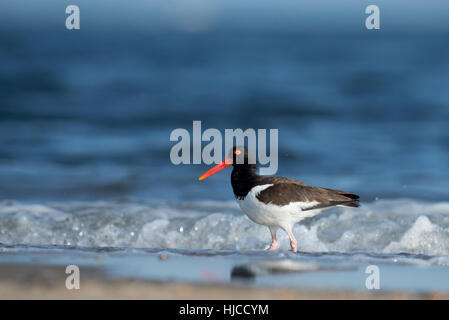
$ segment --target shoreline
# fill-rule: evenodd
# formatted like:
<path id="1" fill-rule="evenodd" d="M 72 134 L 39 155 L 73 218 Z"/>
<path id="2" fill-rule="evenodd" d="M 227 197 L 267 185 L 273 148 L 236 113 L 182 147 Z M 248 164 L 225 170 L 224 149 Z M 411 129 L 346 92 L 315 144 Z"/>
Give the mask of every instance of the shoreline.
<path id="1" fill-rule="evenodd" d="M 449 295 L 445 293 L 434 292 L 422 293 L 410 293 L 398 291 L 375 291 L 371 292 L 365 291 L 335 290 L 283 287 L 264 287 L 239 284 L 201 284 L 182 282 L 160 281 L 128 279 L 113 279 L 99 269 L 92 267 L 84 267 L 80 282 L 80 289 L 68 290 L 65 286 L 66 275 L 61 267 L 53 266 L 0 265 L 0 299 L 7 300 L 15 299 L 26 300 L 42 299 L 46 300 L 53 299 L 69 300 L 74 299 L 102 299 L 121 300 L 133 299 L 140 300 L 144 299 L 157 300 L 179 300 L 183 299 L 196 300 L 267 300 L 338 299 L 360 300 L 367 299 L 385 299 L 390 300 L 415 299 L 422 300 L 449 299 Z"/>

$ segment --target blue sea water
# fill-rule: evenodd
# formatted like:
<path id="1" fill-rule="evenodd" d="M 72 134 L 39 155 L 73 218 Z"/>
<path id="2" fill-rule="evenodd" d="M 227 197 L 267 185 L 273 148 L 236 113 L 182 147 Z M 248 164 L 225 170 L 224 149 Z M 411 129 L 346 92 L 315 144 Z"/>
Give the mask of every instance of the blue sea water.
<path id="1" fill-rule="evenodd" d="M 59 32 L 44 38 L 33 32 L 25 33 L 1 33 L 2 43 L 9 43 L 1 49 L 0 173 L 2 198 L 26 200 L 53 199 L 89 199 L 127 197 L 152 198 L 176 200 L 205 198 L 223 200 L 232 198 L 228 171 L 202 182 L 195 179 L 208 167 L 204 165 L 172 165 L 168 152 L 175 143 L 169 141 L 171 131 L 179 127 L 192 131 L 192 120 L 201 120 L 203 128 L 262 128 L 279 130 L 279 174 L 303 180 L 310 184 L 345 189 L 360 193 L 364 199 L 410 197 L 422 199 L 449 199 L 449 95 L 448 91 L 449 47 L 446 36 L 413 36 L 328 35 L 312 36 L 297 34 L 171 34 L 155 35 L 88 33 L 67 36 Z"/>
<path id="2" fill-rule="evenodd" d="M 0 242 L 12 244 L 111 247 L 187 248 L 191 250 L 234 250 L 263 249 L 269 238 L 266 230 L 253 225 L 231 204 L 230 169 L 201 182 L 196 179 L 209 167 L 205 165 L 173 165 L 170 160 L 170 133 L 177 128 L 191 129 L 193 120 L 201 120 L 203 128 L 279 129 L 279 175 L 296 178 L 309 184 L 352 191 L 361 195 L 365 212 L 345 211 L 339 217 L 335 213 L 296 228 L 301 250 L 308 252 L 355 252 L 386 254 L 391 263 L 399 253 L 427 255 L 422 260 L 447 268 L 448 243 L 447 203 L 449 196 L 449 29 L 443 10 L 436 10 L 435 23 L 425 18 L 422 27 L 407 28 L 413 16 L 405 15 L 401 23 L 385 18 L 385 28 L 375 33 L 363 30 L 363 18 L 352 20 L 362 8 L 348 10 L 348 18 L 323 10 L 324 20 L 317 19 L 320 7 L 308 7 L 314 15 L 308 18 L 303 12 L 299 21 L 283 7 L 259 16 L 250 15 L 250 1 L 226 9 L 226 15 L 213 6 L 191 21 L 170 8 L 160 17 L 115 3 L 101 16 L 101 7 L 81 1 L 82 27 L 77 31 L 64 30 L 63 5 L 45 0 L 39 17 L 36 4 L 23 11 L 24 1 L 7 1 L 8 7 L 0 13 L 0 188 Z M 329 21 L 340 16 L 341 27 L 329 28 Z M 211 233 L 219 224 L 226 232 Z M 215 26 L 207 21 L 218 16 Z M 195 227 L 202 231 L 197 237 Z"/>

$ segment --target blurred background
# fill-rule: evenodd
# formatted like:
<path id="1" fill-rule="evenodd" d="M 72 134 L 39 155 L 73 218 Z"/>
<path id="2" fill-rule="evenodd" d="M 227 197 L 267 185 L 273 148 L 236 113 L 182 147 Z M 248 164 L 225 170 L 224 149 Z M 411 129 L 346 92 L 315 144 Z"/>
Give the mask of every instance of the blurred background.
<path id="1" fill-rule="evenodd" d="M 279 175 L 297 178 L 310 184 L 348 190 L 361 194 L 365 201 L 402 197 L 432 200 L 449 200 L 449 3 L 445 1 L 337 1 L 196 0 L 112 1 L 98 0 L 48 1 L 2 0 L 0 14 L 0 198 L 25 201 L 114 199 L 127 197 L 164 200 L 233 199 L 228 171 L 200 183 L 196 178 L 208 168 L 204 165 L 172 165 L 168 154 L 174 143 L 169 141 L 170 132 L 177 128 L 192 129 L 192 120 L 201 120 L 204 128 L 279 128 Z M 380 30 L 365 30 L 365 7 L 371 4 L 380 6 Z M 81 30 L 67 30 L 65 8 L 72 4 L 78 5 L 81 13 Z"/>

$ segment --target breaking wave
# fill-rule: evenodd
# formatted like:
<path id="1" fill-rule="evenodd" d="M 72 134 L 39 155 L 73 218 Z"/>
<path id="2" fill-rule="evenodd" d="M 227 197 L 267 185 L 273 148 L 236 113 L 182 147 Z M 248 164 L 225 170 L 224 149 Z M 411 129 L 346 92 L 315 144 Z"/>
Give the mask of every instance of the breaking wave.
<path id="1" fill-rule="evenodd" d="M 265 249 L 270 241 L 270 234 L 267 228 L 253 223 L 243 214 L 235 202 L 185 202 L 181 203 L 161 202 L 147 202 L 132 200 L 118 201 L 70 202 L 31 204 L 12 201 L 0 201 L 0 242 L 11 244 L 47 244 L 98 247 L 171 248 L 232 250 Z M 345 208 L 336 208 L 296 225 L 294 231 L 299 243 L 299 250 L 305 252 L 361 252 L 384 253 L 407 253 L 431 255 L 447 255 L 449 251 L 449 202 L 426 202 L 407 199 L 381 200 L 366 204 L 357 209 Z M 280 248 L 289 249 L 288 237 L 279 230 Z"/>

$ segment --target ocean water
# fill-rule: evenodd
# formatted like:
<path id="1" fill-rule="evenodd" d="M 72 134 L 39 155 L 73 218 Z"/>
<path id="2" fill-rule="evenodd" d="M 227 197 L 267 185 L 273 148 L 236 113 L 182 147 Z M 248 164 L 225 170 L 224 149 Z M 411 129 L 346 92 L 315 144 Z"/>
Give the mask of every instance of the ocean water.
<path id="1" fill-rule="evenodd" d="M 364 200 L 408 198 L 438 201 L 449 199 L 449 78 L 449 45 L 443 35 L 381 35 L 346 34 L 317 36 L 285 33 L 150 34 L 91 32 L 77 34 L 53 31 L 48 38 L 31 31 L 0 33 L 1 43 L 9 43 L 0 53 L 0 198 L 39 202 L 45 200 L 108 200 L 126 197 L 167 200 L 232 200 L 229 170 L 202 182 L 196 180 L 209 167 L 205 165 L 173 165 L 170 159 L 170 133 L 178 127 L 192 131 L 192 121 L 201 120 L 203 129 L 248 128 L 279 129 L 279 175 L 300 179 L 309 184 L 358 192 Z"/>
<path id="2" fill-rule="evenodd" d="M 222 284 L 230 283 L 250 285 L 334 289 L 366 290 L 367 266 L 379 267 L 381 283 L 380 290 L 397 290 L 415 292 L 449 292 L 449 279 L 447 275 L 449 264 L 449 202 L 416 201 L 411 199 L 383 200 L 364 204 L 360 209 L 340 208 L 328 211 L 297 225 L 293 231 L 299 242 L 299 253 L 290 253 L 288 237 L 279 231 L 280 248 L 275 252 L 266 252 L 270 239 L 268 228 L 253 223 L 239 210 L 236 203 L 228 201 L 174 202 L 146 202 L 128 199 L 119 201 L 75 202 L 58 202 L 35 204 L 7 201 L 0 202 L 0 264 L 15 265 L 56 265 L 62 268 L 70 264 L 99 268 L 110 277 Z"/>
<path id="3" fill-rule="evenodd" d="M 235 202 L 208 201 L 196 202 L 145 202 L 133 200 L 117 201 L 77 202 L 58 202 L 38 204 L 29 204 L 11 201 L 0 202 L 0 242 L 10 244 L 16 243 L 33 245 L 62 245 L 79 247 L 175 248 L 198 250 L 259 250 L 266 249 L 271 240 L 268 228 L 253 223 L 240 210 Z M 308 219 L 294 227 L 294 232 L 298 239 L 300 252 L 344 252 L 353 253 L 366 252 L 380 254 L 405 253 L 437 257 L 446 255 L 449 251 L 449 202 L 429 202 L 406 199 L 382 200 L 364 204 L 360 209 L 337 208 Z M 286 252 L 289 248 L 288 237 L 279 230 L 280 249 Z M 432 263 L 445 265 L 449 261 L 434 259 Z"/>
<path id="4" fill-rule="evenodd" d="M 34 5 L 23 11 L 19 1 L 7 1 L 8 9 L 0 12 L 0 262 L 42 263 L 47 253 L 56 264 L 76 260 L 84 253 L 111 257 L 111 273 L 160 278 L 177 277 L 175 270 L 157 267 L 157 256 L 161 251 L 175 258 L 166 260 L 191 264 L 180 280 L 200 280 L 195 263 L 219 269 L 220 262 L 227 266 L 219 278 L 229 280 L 233 269 L 241 264 L 264 275 L 267 268 L 251 264 L 267 260 L 282 263 L 310 263 L 325 268 L 357 268 L 357 278 L 350 272 L 334 285 L 358 289 L 353 279 L 364 278 L 363 267 L 371 263 L 383 265 L 392 289 L 428 290 L 437 289 L 449 291 L 449 285 L 440 279 L 447 276 L 449 256 L 449 61 L 448 24 L 440 9 L 433 19 L 416 20 L 426 25 L 404 28 L 410 15 L 378 32 L 367 32 L 351 8 L 344 26 L 329 29 L 325 19 L 315 19 L 318 11 L 331 18 L 330 8 L 317 8 L 309 18 L 303 13 L 300 20 L 279 8 L 272 12 L 270 25 L 255 17 L 236 24 L 229 18 L 236 9 L 244 18 L 252 15 L 248 6 L 238 6 L 217 18 L 216 24 L 187 24 L 169 15 L 149 19 L 142 10 L 126 11 L 117 2 L 105 11 L 100 7 L 80 1 L 83 17 L 81 30 L 68 32 L 56 13 L 65 9 L 48 1 L 39 9 L 46 19 L 30 19 Z M 230 184 L 230 169 L 201 182 L 196 179 L 209 167 L 205 165 L 173 165 L 170 161 L 170 132 L 177 128 L 191 129 L 193 120 L 201 120 L 203 128 L 279 129 L 279 175 L 300 179 L 309 184 L 351 191 L 361 195 L 361 209 L 337 208 L 298 224 L 294 230 L 301 254 L 289 254 L 287 237 L 280 232 L 281 250 L 274 254 L 263 252 L 270 240 L 268 229 L 251 223 L 235 204 Z M 322 273 L 311 273 L 306 278 L 289 275 L 281 283 L 330 285 L 333 281 Z M 270 284 L 277 277 L 265 277 L 260 284 Z M 142 267 L 156 262 L 151 272 Z M 108 24 L 113 17 L 117 23 L 113 28 Z"/>

